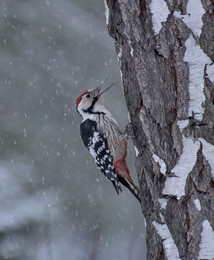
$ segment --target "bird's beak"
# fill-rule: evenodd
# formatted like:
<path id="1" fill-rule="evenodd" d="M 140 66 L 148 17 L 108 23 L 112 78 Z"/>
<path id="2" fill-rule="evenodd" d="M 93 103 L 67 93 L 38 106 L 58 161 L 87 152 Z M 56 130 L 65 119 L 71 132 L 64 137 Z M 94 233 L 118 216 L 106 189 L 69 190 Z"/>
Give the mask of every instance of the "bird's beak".
<path id="1" fill-rule="evenodd" d="M 100 97 L 102 95 L 107 91 L 114 85 L 112 84 L 104 90 L 101 92 L 100 93 L 102 85 L 109 79 L 107 77 L 96 89 L 96 96 Z"/>
<path id="2" fill-rule="evenodd" d="M 112 83 L 111 85 L 101 92 L 99 93 L 99 97 L 105 93 L 107 91 L 114 85 Z"/>

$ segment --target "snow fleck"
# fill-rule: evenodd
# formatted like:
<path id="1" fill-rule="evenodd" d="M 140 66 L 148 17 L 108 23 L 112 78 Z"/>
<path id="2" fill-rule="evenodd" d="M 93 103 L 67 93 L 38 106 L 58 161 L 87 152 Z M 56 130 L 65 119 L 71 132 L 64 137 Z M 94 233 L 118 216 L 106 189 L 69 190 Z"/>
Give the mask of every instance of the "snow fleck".
<path id="1" fill-rule="evenodd" d="M 199 140 L 202 144 L 202 151 L 208 162 L 211 168 L 211 172 L 213 177 L 214 177 L 214 159 L 213 161 L 214 155 L 214 145 L 211 144 L 205 141 L 204 139 L 200 138 Z"/>
<path id="2" fill-rule="evenodd" d="M 163 160 L 155 154 L 152 155 L 152 156 L 155 161 L 155 162 L 159 163 L 160 167 L 160 172 L 165 175 L 166 173 L 166 165 L 164 161 L 165 160 Z"/>
<path id="3" fill-rule="evenodd" d="M 214 259 L 214 246 L 213 248 L 214 242 L 214 233 L 209 221 L 208 220 L 204 220 L 206 221 L 203 221 L 202 226 L 201 240 L 199 246 L 199 259 Z"/>
<path id="4" fill-rule="evenodd" d="M 173 177 L 169 177 L 166 179 L 165 186 L 163 190 L 163 194 L 166 195 L 175 195 L 179 200 L 184 194 L 185 196 L 185 189 L 186 179 L 188 175 L 191 171 L 195 164 L 197 159 L 197 152 L 200 147 L 200 143 L 199 141 L 195 141 L 195 143 L 192 139 L 184 137 L 182 137 L 183 147 L 183 151 L 177 163 L 173 169 L 170 171 L 175 174 L 174 175 Z"/>
<path id="5" fill-rule="evenodd" d="M 139 156 L 139 152 L 136 146 L 134 146 L 135 153 L 136 157 Z"/>
<path id="6" fill-rule="evenodd" d="M 168 199 L 163 198 L 159 198 L 158 201 L 160 205 L 161 209 L 165 209 L 167 205 L 168 201 Z"/>
<path id="7" fill-rule="evenodd" d="M 195 206 L 198 210 L 199 212 L 201 210 L 201 206 L 200 201 L 199 199 L 194 199 L 194 202 Z"/>
<path id="8" fill-rule="evenodd" d="M 27 138 L 27 132 L 25 128 L 23 130 L 24 137 Z"/>
<path id="9" fill-rule="evenodd" d="M 146 229 L 147 224 L 145 216 L 144 218 L 143 216 L 144 220 L 144 225 Z"/>
<path id="10" fill-rule="evenodd" d="M 119 59 L 121 58 L 122 54 L 122 49 L 121 47 L 117 55 Z"/>
<path id="11" fill-rule="evenodd" d="M 106 0 L 104 0 L 105 11 L 106 21 L 107 26 L 109 23 L 109 10 Z"/>
<path id="12" fill-rule="evenodd" d="M 152 0 L 150 4 L 150 8 L 152 15 L 152 19 L 153 27 L 155 34 L 158 34 L 160 31 L 162 27 L 162 22 L 166 22 L 167 18 L 170 13 L 167 5 L 165 1 L 163 0 Z"/>
<path id="13" fill-rule="evenodd" d="M 124 83 L 123 78 L 123 73 L 121 69 L 120 70 L 120 74 L 122 86 L 122 91 L 124 96 L 125 94 L 124 89 L 124 85 L 123 81 Z"/>
<path id="14" fill-rule="evenodd" d="M 203 51 L 196 43 L 192 35 L 190 35 L 190 36 L 185 43 L 186 49 L 185 55 L 184 57 L 184 61 L 188 62 L 189 66 L 189 88 L 190 100 L 189 107 L 188 116 L 192 116 L 193 112 L 194 114 L 196 119 L 201 121 L 203 116 L 204 110 L 203 103 L 205 102 L 204 87 L 204 69 L 206 65 L 211 63 L 211 60 L 209 58 Z"/>
<path id="15" fill-rule="evenodd" d="M 131 50 L 130 53 L 133 58 L 133 49 L 130 45 Z"/>
<path id="16" fill-rule="evenodd" d="M 174 12 L 174 16 L 177 18 L 181 18 L 186 25 L 190 28 L 195 36 L 199 37 L 201 33 L 201 29 L 203 25 L 202 18 L 202 17 L 205 12 L 205 11 L 201 2 L 201 0 L 189 0 L 187 4 L 187 8 L 186 10 L 187 14 L 186 15 L 182 15 L 178 12 Z"/>
<path id="17" fill-rule="evenodd" d="M 130 53 L 133 58 L 133 50 L 130 39 L 129 41 Z"/>
<path id="18" fill-rule="evenodd" d="M 174 242 L 174 241 L 166 224 L 160 224 L 155 221 L 152 222 L 159 235 L 163 241 L 163 246 L 165 251 L 166 259 L 171 260 L 178 260 L 180 259 L 179 254 L 177 247 Z"/>
<path id="19" fill-rule="evenodd" d="M 127 114 L 128 121 L 131 122 L 131 119 L 129 111 Z"/>

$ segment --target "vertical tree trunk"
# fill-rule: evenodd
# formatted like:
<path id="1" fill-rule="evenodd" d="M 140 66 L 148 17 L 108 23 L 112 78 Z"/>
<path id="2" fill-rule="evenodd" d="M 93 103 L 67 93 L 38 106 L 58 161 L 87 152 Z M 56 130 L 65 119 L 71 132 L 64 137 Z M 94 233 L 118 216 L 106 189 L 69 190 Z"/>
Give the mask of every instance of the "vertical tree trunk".
<path id="1" fill-rule="evenodd" d="M 212 62 L 214 58 L 214 0 L 166 0 L 106 0 L 106 11 L 109 33 L 114 39 L 120 66 L 123 88 L 134 133 L 133 142 L 136 149 L 136 169 L 138 174 L 142 200 L 142 210 L 146 220 L 147 244 L 147 259 L 214 259 L 214 66 Z"/>

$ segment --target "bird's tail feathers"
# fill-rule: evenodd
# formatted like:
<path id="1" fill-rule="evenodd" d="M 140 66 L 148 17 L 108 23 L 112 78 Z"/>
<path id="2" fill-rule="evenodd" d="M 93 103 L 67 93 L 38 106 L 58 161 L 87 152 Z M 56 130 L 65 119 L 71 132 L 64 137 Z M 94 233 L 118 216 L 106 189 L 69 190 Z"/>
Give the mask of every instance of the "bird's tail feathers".
<path id="1" fill-rule="evenodd" d="M 120 184 L 119 181 L 117 181 L 113 180 L 112 182 L 115 189 L 118 195 L 122 192 L 122 189 Z"/>
<path id="2" fill-rule="evenodd" d="M 118 180 L 126 187 L 130 190 L 130 191 L 141 204 L 141 201 L 139 193 L 139 188 L 135 185 L 134 184 L 129 182 L 125 179 L 122 177 L 118 176 Z"/>

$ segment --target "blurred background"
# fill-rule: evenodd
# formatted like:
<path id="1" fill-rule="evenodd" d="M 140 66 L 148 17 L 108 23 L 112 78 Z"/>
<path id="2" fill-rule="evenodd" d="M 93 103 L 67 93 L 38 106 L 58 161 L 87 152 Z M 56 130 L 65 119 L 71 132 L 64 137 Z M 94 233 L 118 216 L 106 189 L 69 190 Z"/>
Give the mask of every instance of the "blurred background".
<path id="1" fill-rule="evenodd" d="M 108 34 L 105 19 L 104 1 L 96 0 L 2 0 L 0 4 L 0 190 L 0 259 L 21 260 L 29 259 L 34 260 L 83 259 L 125 259 L 145 259 L 144 222 L 139 203 L 127 189 L 123 187 L 123 194 L 118 196 L 110 182 L 99 172 L 92 158 L 84 147 L 80 138 L 79 127 L 81 120 L 75 109 L 76 98 L 83 90 L 97 86 L 104 78 L 109 77 L 107 84 L 114 83 L 114 87 L 105 95 L 105 104 L 123 127 L 128 123 L 127 112 L 121 86 L 119 69 L 113 41 Z M 134 163 L 134 152 L 130 141 L 128 163 L 133 177 L 137 181 Z"/>

